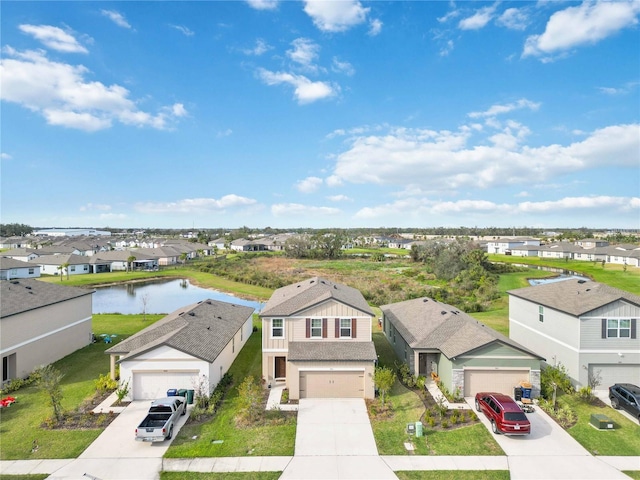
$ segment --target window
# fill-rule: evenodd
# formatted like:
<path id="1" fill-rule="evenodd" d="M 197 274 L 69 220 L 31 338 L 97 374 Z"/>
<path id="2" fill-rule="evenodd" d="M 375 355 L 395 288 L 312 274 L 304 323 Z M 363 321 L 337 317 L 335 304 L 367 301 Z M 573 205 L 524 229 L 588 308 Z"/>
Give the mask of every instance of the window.
<path id="1" fill-rule="evenodd" d="M 351 319 L 340 319 L 340 338 L 350 338 L 351 336 Z"/>
<path id="2" fill-rule="evenodd" d="M 72 272 L 75 272 L 75 266 L 71 266 L 70 268 Z"/>
<path id="3" fill-rule="evenodd" d="M 28 273 L 30 274 L 28 275 L 33 275 L 35 271 L 33 268 L 29 268 Z"/>
<path id="4" fill-rule="evenodd" d="M 322 319 L 318 318 L 313 318 L 315 319 L 311 319 L 310 337 L 314 338 L 321 338 L 322 336 Z"/>
<path id="5" fill-rule="evenodd" d="M 271 336 L 273 338 L 284 338 L 284 336 L 283 319 L 273 319 L 272 321 Z"/>
<path id="6" fill-rule="evenodd" d="M 544 308 L 543 306 L 539 306 L 539 322 L 544 322 Z"/>
<path id="7" fill-rule="evenodd" d="M 631 334 L 631 319 L 607 319 L 607 338 L 630 338 Z"/>

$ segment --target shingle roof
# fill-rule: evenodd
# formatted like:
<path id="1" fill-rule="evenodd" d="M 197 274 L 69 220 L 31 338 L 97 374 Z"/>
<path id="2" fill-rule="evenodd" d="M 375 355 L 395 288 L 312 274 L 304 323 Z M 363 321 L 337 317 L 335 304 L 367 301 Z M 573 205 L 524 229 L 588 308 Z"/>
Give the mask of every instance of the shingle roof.
<path id="1" fill-rule="evenodd" d="M 274 291 L 261 313 L 261 317 L 272 316 L 291 316 L 328 300 L 332 299 L 357 309 L 368 315 L 374 315 L 360 291 L 352 287 L 332 282 L 320 277 L 313 278 L 280 288 Z"/>
<path id="2" fill-rule="evenodd" d="M 211 363 L 215 360 L 225 347 L 254 311 L 252 307 L 238 305 L 209 299 L 185 307 L 177 310 L 150 326 L 106 350 L 106 354 L 117 354 L 121 355 L 119 362 L 130 359 L 159 346 L 166 345 Z"/>
<path id="3" fill-rule="evenodd" d="M 23 279 L 5 280 L 0 281 L 0 317 L 6 317 L 87 295 L 93 294 L 94 290 L 85 289 L 76 287 L 64 286 L 32 279 Z"/>
<path id="4" fill-rule="evenodd" d="M 73 265 L 78 265 L 89 264 L 91 257 L 78 255 L 74 254 L 60 254 L 56 255 L 50 254 L 46 254 L 29 261 L 30 264 L 35 265 L 56 265 L 60 266 L 64 264 Z"/>
<path id="5" fill-rule="evenodd" d="M 532 355 L 537 355 L 505 336 L 482 324 L 472 317 L 456 308 L 429 298 L 424 297 L 379 307 L 411 348 L 432 349 L 439 349 L 447 358 L 452 358 L 490 344 L 494 342 L 500 342 Z"/>
<path id="6" fill-rule="evenodd" d="M 578 279 L 569 279 L 563 281 L 544 284 L 507 291 L 508 294 L 520 298 L 576 316 L 581 316 L 595 309 L 619 300 L 624 300 L 640 307 L 640 296 L 597 282 Z"/>
<path id="7" fill-rule="evenodd" d="M 378 360 L 373 342 L 361 342 L 357 341 L 345 342 L 331 342 L 324 341 L 320 342 L 290 342 L 288 345 L 288 361 L 373 361 Z"/>
<path id="8" fill-rule="evenodd" d="M 20 268 L 33 268 L 33 265 L 31 263 L 7 257 L 2 256 L 0 259 L 0 270 L 6 270 Z"/>

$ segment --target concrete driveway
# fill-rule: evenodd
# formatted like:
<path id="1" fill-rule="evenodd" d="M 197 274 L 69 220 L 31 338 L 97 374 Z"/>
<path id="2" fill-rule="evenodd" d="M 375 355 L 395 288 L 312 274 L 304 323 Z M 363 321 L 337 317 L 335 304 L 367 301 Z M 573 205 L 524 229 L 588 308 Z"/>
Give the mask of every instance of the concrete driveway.
<path id="1" fill-rule="evenodd" d="M 53 479 L 86 479 L 88 475 L 104 480 L 110 479 L 117 480 L 129 480 L 134 478 L 138 480 L 153 480 L 158 479 L 162 464 L 162 457 L 168 448 L 172 440 L 150 444 L 150 443 L 135 441 L 135 429 L 145 416 L 152 401 L 146 401 L 136 401 L 129 404 L 89 447 L 76 459 L 65 465 L 48 478 Z M 175 437 L 188 418 L 188 411 L 187 415 L 180 417 L 173 436 Z"/>
<path id="2" fill-rule="evenodd" d="M 398 479 L 390 468 L 379 456 L 365 404 L 364 399 L 302 399 L 299 403 L 294 457 L 282 474 L 281 479 L 329 479 L 333 480 L 346 479 Z"/>
<path id="3" fill-rule="evenodd" d="M 531 434 L 523 436 L 508 436 L 492 433 L 490 423 L 482 412 L 476 412 L 479 418 L 508 457 L 510 476 L 511 480 L 550 479 L 572 479 L 581 480 L 624 479 L 628 477 L 599 458 L 593 456 L 576 441 L 571 436 L 540 408 L 536 407 L 534 413 L 528 413 L 527 417 L 531 424 Z M 475 412 L 474 399 L 470 397 L 465 399 Z"/>

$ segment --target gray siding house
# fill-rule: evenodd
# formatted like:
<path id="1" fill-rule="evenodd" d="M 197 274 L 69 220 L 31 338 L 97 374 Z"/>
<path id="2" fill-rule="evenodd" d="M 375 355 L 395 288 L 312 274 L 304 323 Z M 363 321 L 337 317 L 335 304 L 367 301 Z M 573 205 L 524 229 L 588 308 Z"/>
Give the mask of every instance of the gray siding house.
<path id="1" fill-rule="evenodd" d="M 399 360 L 408 364 L 412 374 L 430 377 L 432 372 L 438 375 L 443 385 L 452 393 L 458 392 L 466 397 L 472 396 L 479 391 L 494 391 L 512 395 L 516 386 L 523 381 L 531 383 L 534 396 L 539 395 L 540 381 L 540 365 L 543 358 L 505 336 L 484 325 L 455 307 L 425 297 L 382 306 L 382 328 Z"/>
<path id="2" fill-rule="evenodd" d="M 637 383 L 640 378 L 640 340 L 637 335 L 637 320 L 640 316 L 640 296 L 593 281 L 572 279 L 509 291 L 509 329 L 511 338 L 542 355 L 550 365 L 562 364 L 567 370 L 575 385 L 579 387 L 588 385 L 590 377 L 600 376 L 602 382 L 597 389 L 605 389 L 617 382 Z"/>

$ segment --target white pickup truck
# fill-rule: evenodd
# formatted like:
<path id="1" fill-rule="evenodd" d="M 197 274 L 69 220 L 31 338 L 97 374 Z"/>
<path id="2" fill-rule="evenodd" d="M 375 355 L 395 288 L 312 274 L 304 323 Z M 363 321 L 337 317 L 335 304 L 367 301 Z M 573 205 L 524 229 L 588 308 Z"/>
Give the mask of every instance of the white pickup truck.
<path id="1" fill-rule="evenodd" d="M 186 411 L 186 397 L 176 396 L 158 399 L 153 401 L 146 417 L 135 430 L 136 440 L 147 442 L 157 442 L 171 439 L 173 434 L 175 424 L 177 423 L 178 416 L 185 415 Z"/>

